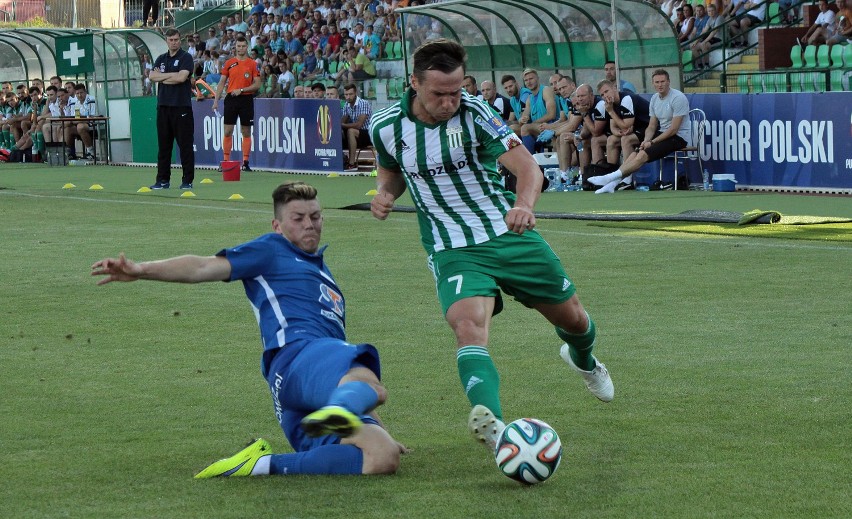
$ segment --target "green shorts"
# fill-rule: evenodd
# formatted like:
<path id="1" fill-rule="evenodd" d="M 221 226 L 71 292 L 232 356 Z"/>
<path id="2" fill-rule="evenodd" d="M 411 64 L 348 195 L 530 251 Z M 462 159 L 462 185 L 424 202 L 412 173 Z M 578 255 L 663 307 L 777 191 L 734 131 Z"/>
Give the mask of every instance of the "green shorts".
<path id="1" fill-rule="evenodd" d="M 536 231 L 532 230 L 520 235 L 513 232 L 508 232 L 496 238 L 481 244 L 437 252 L 429 257 L 429 266 L 435 278 L 438 297 L 445 315 L 452 304 L 461 299 L 477 296 L 496 297 L 494 315 L 502 310 L 501 290 L 529 308 L 538 303 L 559 304 L 569 299 L 575 294 L 575 287 L 565 272 L 559 259 L 544 239 Z"/>

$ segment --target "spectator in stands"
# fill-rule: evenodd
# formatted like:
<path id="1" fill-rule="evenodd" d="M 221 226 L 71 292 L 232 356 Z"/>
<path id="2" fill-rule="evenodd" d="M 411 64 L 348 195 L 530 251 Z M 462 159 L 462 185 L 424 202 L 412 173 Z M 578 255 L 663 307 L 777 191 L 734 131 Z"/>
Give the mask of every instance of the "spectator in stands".
<path id="1" fill-rule="evenodd" d="M 743 7 L 747 10 L 744 17 L 739 24 L 739 35 L 742 46 L 748 46 L 748 38 L 747 33 L 754 27 L 758 26 L 765 20 L 768 0 L 749 0 Z"/>
<path id="2" fill-rule="evenodd" d="M 482 94 L 478 89 L 476 80 L 474 76 L 470 75 L 465 75 L 463 79 L 462 86 L 463 90 L 473 97 L 482 98 Z"/>
<path id="3" fill-rule="evenodd" d="M 354 31 L 350 31 L 350 36 L 354 38 L 356 44 L 361 44 L 363 47 L 363 40 L 366 34 L 364 27 L 364 23 L 358 22 L 355 26 Z"/>
<path id="4" fill-rule="evenodd" d="M 694 6 L 695 13 L 694 20 L 694 26 L 692 34 L 690 35 L 690 39 L 694 39 L 698 36 L 703 33 L 707 23 L 709 19 L 706 8 L 703 4 L 699 3 Z"/>
<path id="5" fill-rule="evenodd" d="M 294 10 L 291 16 L 291 20 L 293 27 L 291 31 L 294 39 L 301 39 L 304 33 L 308 28 L 307 23 L 302 16 L 302 12 L 298 10 Z"/>
<path id="6" fill-rule="evenodd" d="M 208 38 L 205 42 L 205 50 L 212 51 L 216 51 L 220 50 L 221 41 L 216 35 L 216 29 L 211 26 L 208 30 Z"/>
<path id="7" fill-rule="evenodd" d="M 279 97 L 278 75 L 274 71 L 270 64 L 265 64 L 261 69 L 261 84 L 260 89 L 258 92 L 258 97 L 263 98 L 272 98 Z"/>
<path id="8" fill-rule="evenodd" d="M 496 85 L 490 79 L 482 82 L 480 87 L 482 97 L 489 105 L 504 121 L 508 120 L 512 111 L 511 105 L 509 99 L 497 92 Z"/>
<path id="9" fill-rule="evenodd" d="M 844 41 L 848 44 L 852 44 L 852 6 L 850 6 L 850 0 L 837 0 L 838 13 L 836 17 L 837 22 L 835 34 L 827 39 L 827 44 L 831 45 L 844 43 Z"/>
<path id="10" fill-rule="evenodd" d="M 306 94 L 306 87 L 302 85 L 297 84 L 294 88 L 294 92 L 293 97 L 295 99 L 303 99 L 307 97 Z"/>
<path id="11" fill-rule="evenodd" d="M 616 65 L 615 61 L 606 61 L 604 67 L 605 79 L 611 82 L 615 82 L 616 78 Z M 621 79 L 619 82 L 619 90 L 633 93 L 637 93 L 637 89 L 633 84 L 628 81 Z"/>
<path id="12" fill-rule="evenodd" d="M 289 69 L 283 69 L 278 78 L 278 91 L 281 97 L 286 98 L 294 97 L 294 89 L 296 82 L 296 78 Z"/>
<path id="13" fill-rule="evenodd" d="M 818 45 L 826 43 L 828 39 L 834 36 L 836 31 L 836 16 L 835 12 L 828 8 L 828 0 L 819 0 L 818 4 L 818 8 L 820 12 L 812 26 L 807 31 L 801 40 L 809 45 Z"/>
<path id="14" fill-rule="evenodd" d="M 356 43 L 354 47 L 355 58 L 353 60 L 350 54 L 350 66 L 348 72 L 348 82 L 353 83 L 356 81 L 362 81 L 372 79 L 376 77 L 376 68 L 375 64 L 365 53 L 361 52 L 361 46 Z M 344 89 L 344 94 L 346 93 Z"/>
<path id="15" fill-rule="evenodd" d="M 316 82 L 311 85 L 311 97 L 315 99 L 324 99 L 326 92 L 326 88 L 324 84 L 320 82 Z"/>
<path id="16" fill-rule="evenodd" d="M 258 0 L 251 0 L 252 7 L 249 12 L 250 15 L 254 15 L 256 14 L 259 16 L 264 13 L 264 5 Z"/>
<path id="17" fill-rule="evenodd" d="M 302 44 L 289 30 L 284 33 L 284 44 L 283 48 L 287 56 L 290 60 L 294 59 L 296 55 L 300 55 L 304 52 L 304 48 Z"/>
<path id="18" fill-rule="evenodd" d="M 602 187 L 595 193 L 611 193 L 622 180 L 629 176 L 647 162 L 657 160 L 685 147 L 692 137 L 689 118 L 689 104 L 685 94 L 670 87 L 669 73 L 664 69 L 659 69 L 653 72 L 652 81 L 656 92 L 651 98 L 649 111 L 650 121 L 638 151 L 629 156 L 617 171 L 606 175 L 591 177 L 588 182 Z"/>
<path id="19" fill-rule="evenodd" d="M 343 146 L 349 151 L 348 160 L 343 169 L 348 172 L 358 171 L 357 158 L 357 150 L 372 146 L 369 134 L 369 126 L 372 110 L 370 103 L 358 96 L 358 87 L 353 83 L 349 83 L 344 88 L 344 96 L 346 103 L 343 108 L 342 122 L 343 132 Z"/>
<path id="20" fill-rule="evenodd" d="M 677 9 L 679 14 L 683 12 L 683 19 L 679 19 L 677 39 L 681 46 L 686 46 L 693 33 L 695 21 L 692 5 L 687 4 Z"/>
<path id="21" fill-rule="evenodd" d="M 520 125 L 519 121 L 530 93 L 529 89 L 525 87 L 520 87 L 515 77 L 507 74 L 501 77 L 501 83 L 509 100 L 512 111 L 509 117 L 506 121 L 514 132 L 519 135 L 520 133 Z"/>
<path id="22" fill-rule="evenodd" d="M 325 99 L 336 100 L 340 101 L 339 89 L 335 86 L 330 86 L 326 88 Z M 341 109 L 343 108 L 344 100 L 341 104 Z"/>
<path id="23" fill-rule="evenodd" d="M 364 52 L 367 54 L 370 59 L 374 61 L 380 58 L 382 43 L 382 41 L 380 37 L 374 33 L 373 25 L 370 25 L 365 28 L 366 33 L 363 39 Z"/>
<path id="24" fill-rule="evenodd" d="M 716 5 L 711 3 L 707 6 L 708 18 L 703 30 L 695 41 L 691 46 L 693 53 L 695 66 L 700 69 L 710 66 L 709 55 L 711 48 L 722 41 L 719 34 L 720 28 L 724 22 L 724 18 L 719 14 Z"/>
<path id="25" fill-rule="evenodd" d="M 328 46 L 332 50 L 326 55 L 333 56 L 337 55 L 342 42 L 342 38 L 340 34 L 337 29 L 337 24 L 329 24 L 328 27 L 329 33 L 328 42 Z"/>
<path id="26" fill-rule="evenodd" d="M 535 154 L 535 142 L 540 132 L 539 124 L 553 122 L 557 117 L 557 108 L 555 100 L 555 95 L 551 86 L 541 86 L 538 71 L 529 68 L 523 71 L 523 81 L 530 93 L 519 121 L 521 125 L 521 131 L 520 135 L 524 145 L 531 154 Z"/>

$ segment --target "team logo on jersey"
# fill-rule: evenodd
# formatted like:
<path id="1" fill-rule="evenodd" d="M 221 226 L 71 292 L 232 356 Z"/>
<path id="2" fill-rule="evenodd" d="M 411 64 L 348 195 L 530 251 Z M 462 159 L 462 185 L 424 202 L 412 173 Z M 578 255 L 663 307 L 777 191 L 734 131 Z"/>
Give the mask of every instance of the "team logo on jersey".
<path id="1" fill-rule="evenodd" d="M 400 139 L 399 143 L 400 147 L 400 151 L 408 151 L 410 148 L 404 140 L 405 139 Z"/>
<path id="2" fill-rule="evenodd" d="M 518 146 L 522 146 L 523 144 L 521 140 L 514 134 L 512 134 L 502 139 L 502 141 L 507 150 L 510 150 Z"/>
<path id="3" fill-rule="evenodd" d="M 251 78 L 250 77 L 250 73 L 246 72 L 244 74 L 244 78 L 247 79 Z"/>
<path id="4" fill-rule="evenodd" d="M 342 295 L 332 288 L 325 284 L 320 284 L 320 290 L 321 294 L 320 301 L 322 302 L 329 303 L 332 307 L 335 314 L 340 317 L 343 317 L 344 313 L 343 299 Z"/>
<path id="5" fill-rule="evenodd" d="M 451 149 L 461 148 L 463 145 L 463 131 L 461 127 L 457 126 L 458 127 L 447 128 L 446 132 L 448 147 Z"/>
<path id="6" fill-rule="evenodd" d="M 323 105 L 319 107 L 316 118 L 317 122 L 317 133 L 320 140 L 321 144 L 326 145 L 330 142 L 332 131 L 331 119 L 328 106 Z"/>

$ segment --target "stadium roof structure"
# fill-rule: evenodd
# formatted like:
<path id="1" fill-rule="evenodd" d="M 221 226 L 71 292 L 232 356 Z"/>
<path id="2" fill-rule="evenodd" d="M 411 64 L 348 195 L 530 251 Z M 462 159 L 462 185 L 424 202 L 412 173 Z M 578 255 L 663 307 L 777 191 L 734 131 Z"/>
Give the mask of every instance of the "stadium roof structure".
<path id="1" fill-rule="evenodd" d="M 157 31 L 142 29 L 116 29 L 112 30 L 94 29 L 29 28 L 0 31 L 0 81 L 27 84 L 33 79 L 39 78 L 45 80 L 59 74 L 64 81 L 84 82 L 99 102 L 117 98 L 128 98 L 142 95 L 143 88 L 141 63 L 144 55 L 152 64 L 155 57 L 167 51 L 167 47 L 163 36 Z M 57 50 L 57 38 L 92 36 L 92 55 L 93 71 L 70 75 L 56 73 L 63 68 L 62 53 Z"/>
<path id="2" fill-rule="evenodd" d="M 642 92 L 652 92 L 650 73 L 662 67 L 670 73 L 673 87 L 679 88 L 681 83 L 681 51 L 670 20 L 655 4 L 636 0 L 451 0 L 426 5 L 399 9 L 395 11 L 403 16 L 402 29 L 406 52 L 406 73 L 410 72 L 411 60 L 410 55 L 416 45 L 425 38 L 445 37 L 459 41 L 468 51 L 468 71 L 479 80 L 491 79 L 498 83 L 502 74 L 512 74 L 518 77 L 525 68 L 533 68 L 543 74 L 556 71 L 573 77 L 577 82 L 594 84 L 601 79 L 604 63 L 609 60 L 617 61 L 620 79 L 631 81 Z"/>

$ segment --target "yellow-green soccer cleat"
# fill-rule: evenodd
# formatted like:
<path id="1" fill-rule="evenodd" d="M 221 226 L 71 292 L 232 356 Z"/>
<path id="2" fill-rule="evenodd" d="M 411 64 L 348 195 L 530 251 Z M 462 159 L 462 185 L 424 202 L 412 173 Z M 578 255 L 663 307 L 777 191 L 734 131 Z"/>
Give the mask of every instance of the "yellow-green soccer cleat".
<path id="1" fill-rule="evenodd" d="M 301 427 L 308 436 L 312 437 L 316 437 L 333 434 L 343 438 L 348 437 L 354 434 L 362 427 L 363 423 L 359 417 L 346 409 L 338 406 L 326 406 L 306 416 L 301 422 Z"/>
<path id="2" fill-rule="evenodd" d="M 257 462 L 263 456 L 271 454 L 271 445 L 265 440 L 261 438 L 253 441 L 245 448 L 233 456 L 217 461 L 195 475 L 194 478 L 199 479 L 203 479 L 224 476 L 249 476 Z"/>

